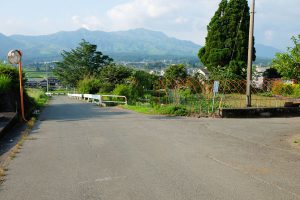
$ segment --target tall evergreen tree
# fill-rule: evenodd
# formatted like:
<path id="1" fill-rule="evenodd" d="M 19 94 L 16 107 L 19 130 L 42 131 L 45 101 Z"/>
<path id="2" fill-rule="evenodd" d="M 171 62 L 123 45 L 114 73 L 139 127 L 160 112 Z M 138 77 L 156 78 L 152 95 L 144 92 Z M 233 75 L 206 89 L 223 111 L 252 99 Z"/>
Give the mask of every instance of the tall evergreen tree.
<path id="1" fill-rule="evenodd" d="M 217 11 L 208 26 L 208 34 L 206 40 L 206 45 L 199 52 L 199 57 L 203 64 L 207 66 L 208 70 L 213 74 L 226 72 L 234 76 L 240 77 L 244 77 L 246 73 L 248 49 L 249 28 L 250 20 L 249 8 L 247 0 L 222 0 Z M 255 59 L 255 48 L 254 50 L 254 61 Z"/>

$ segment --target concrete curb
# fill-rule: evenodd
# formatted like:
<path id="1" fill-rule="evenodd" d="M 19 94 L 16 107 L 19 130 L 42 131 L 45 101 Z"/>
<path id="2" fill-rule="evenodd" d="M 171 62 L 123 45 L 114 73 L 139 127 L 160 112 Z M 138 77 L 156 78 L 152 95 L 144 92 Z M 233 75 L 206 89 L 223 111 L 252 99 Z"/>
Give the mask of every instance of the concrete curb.
<path id="1" fill-rule="evenodd" d="M 8 121 L 7 121 L 5 126 L 2 128 L 0 128 L 0 137 L 13 126 L 15 125 L 18 119 L 18 113 L 14 113 L 13 117 Z"/>
<path id="2" fill-rule="evenodd" d="M 252 108 L 232 109 L 224 109 L 220 110 L 220 114 L 222 118 L 273 118 L 277 118 L 284 117 L 282 118 L 291 117 L 300 117 L 300 108 L 286 108 L 282 107 L 280 108 Z"/>
<path id="3" fill-rule="evenodd" d="M 234 109 L 224 109 L 220 110 L 220 116 L 223 118 L 279 118 L 296 117 L 300 117 L 300 107 L 293 108 L 289 108 L 281 107 L 279 108 L 254 108 Z"/>

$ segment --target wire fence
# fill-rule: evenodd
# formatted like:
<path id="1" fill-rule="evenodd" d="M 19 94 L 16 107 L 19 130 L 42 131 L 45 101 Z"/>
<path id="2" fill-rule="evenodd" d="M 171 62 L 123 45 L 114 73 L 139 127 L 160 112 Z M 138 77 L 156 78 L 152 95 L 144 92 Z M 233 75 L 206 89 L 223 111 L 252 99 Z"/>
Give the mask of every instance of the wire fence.
<path id="1" fill-rule="evenodd" d="M 246 108 L 246 80 L 224 80 L 216 81 L 203 80 L 192 78 L 179 80 L 179 79 L 170 80 L 160 79 L 156 85 L 154 95 L 153 93 L 155 103 L 161 105 L 174 105 L 185 106 L 188 111 L 192 114 L 205 115 L 203 116 L 213 115 L 219 110 L 225 108 Z M 254 79 L 251 85 L 252 103 L 252 107 L 283 107 L 288 104 L 288 102 L 300 102 L 300 86 L 292 81 L 287 82 L 279 79 Z"/>

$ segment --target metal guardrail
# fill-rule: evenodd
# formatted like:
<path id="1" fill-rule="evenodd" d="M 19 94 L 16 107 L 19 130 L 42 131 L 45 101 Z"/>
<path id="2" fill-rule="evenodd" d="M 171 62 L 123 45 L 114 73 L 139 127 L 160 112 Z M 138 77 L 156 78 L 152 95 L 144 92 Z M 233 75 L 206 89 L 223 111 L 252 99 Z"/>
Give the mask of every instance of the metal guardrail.
<path id="1" fill-rule="evenodd" d="M 112 95 L 101 95 L 83 94 L 68 94 L 68 97 L 80 100 L 85 100 L 89 102 L 96 103 L 99 105 L 102 105 L 108 103 L 124 104 L 127 105 L 127 98 L 126 96 Z M 107 99 L 108 97 L 108 101 Z"/>

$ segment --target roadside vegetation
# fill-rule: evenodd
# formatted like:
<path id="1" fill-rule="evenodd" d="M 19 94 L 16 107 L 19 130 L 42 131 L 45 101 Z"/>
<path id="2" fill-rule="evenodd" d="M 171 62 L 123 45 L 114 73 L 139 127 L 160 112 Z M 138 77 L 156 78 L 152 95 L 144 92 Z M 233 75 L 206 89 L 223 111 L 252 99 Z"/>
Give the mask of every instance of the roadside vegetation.
<path id="1" fill-rule="evenodd" d="M 45 91 L 41 89 L 37 89 L 29 88 L 25 90 L 29 97 L 30 97 L 34 100 L 35 104 L 35 108 L 38 109 L 39 109 L 45 106 L 46 103 L 48 102 L 49 98 L 45 93 Z"/>
<path id="2" fill-rule="evenodd" d="M 19 100 L 19 82 L 18 71 L 17 69 L 5 64 L 0 64 L 0 93 L 1 97 L 0 106 L 0 112 L 8 112 L 10 111 L 13 112 L 20 107 L 15 103 L 20 101 Z M 35 89 L 26 89 L 28 90 L 24 90 L 24 100 L 26 116 L 29 117 L 34 110 L 37 109 L 41 107 L 47 102 L 48 98 L 43 90 Z M 24 74 L 23 85 L 26 81 L 26 78 Z"/>
<path id="3" fill-rule="evenodd" d="M 213 72 L 210 80 L 199 72 L 193 75 L 188 75 L 186 66 L 181 64 L 167 66 L 164 76 L 159 76 L 140 70 L 121 65 L 116 65 L 109 56 L 103 54 L 97 50 L 97 46 L 89 43 L 83 40 L 78 47 L 68 52 L 62 52 L 63 61 L 58 63 L 54 73 L 64 84 L 70 88 L 75 88 L 78 93 L 99 94 L 110 94 L 126 96 L 130 105 L 122 107 L 124 108 L 148 114 L 156 114 L 186 116 L 198 114 L 207 116 L 211 116 L 220 108 L 240 108 L 245 106 L 245 81 L 242 74 L 238 75 L 228 71 L 226 68 L 231 68 L 233 64 L 229 64 L 223 68 L 211 69 Z M 253 105 L 259 107 L 279 107 L 284 106 L 287 98 L 300 98 L 300 88 L 299 84 L 293 83 L 285 82 L 284 79 L 272 79 L 272 82 L 264 81 L 263 85 L 253 91 Z M 219 80 L 219 93 L 215 94 L 212 92 L 214 80 Z M 274 73 L 272 67 L 269 72 L 271 77 Z M 276 73 L 283 77 L 280 72 L 276 70 Z"/>

